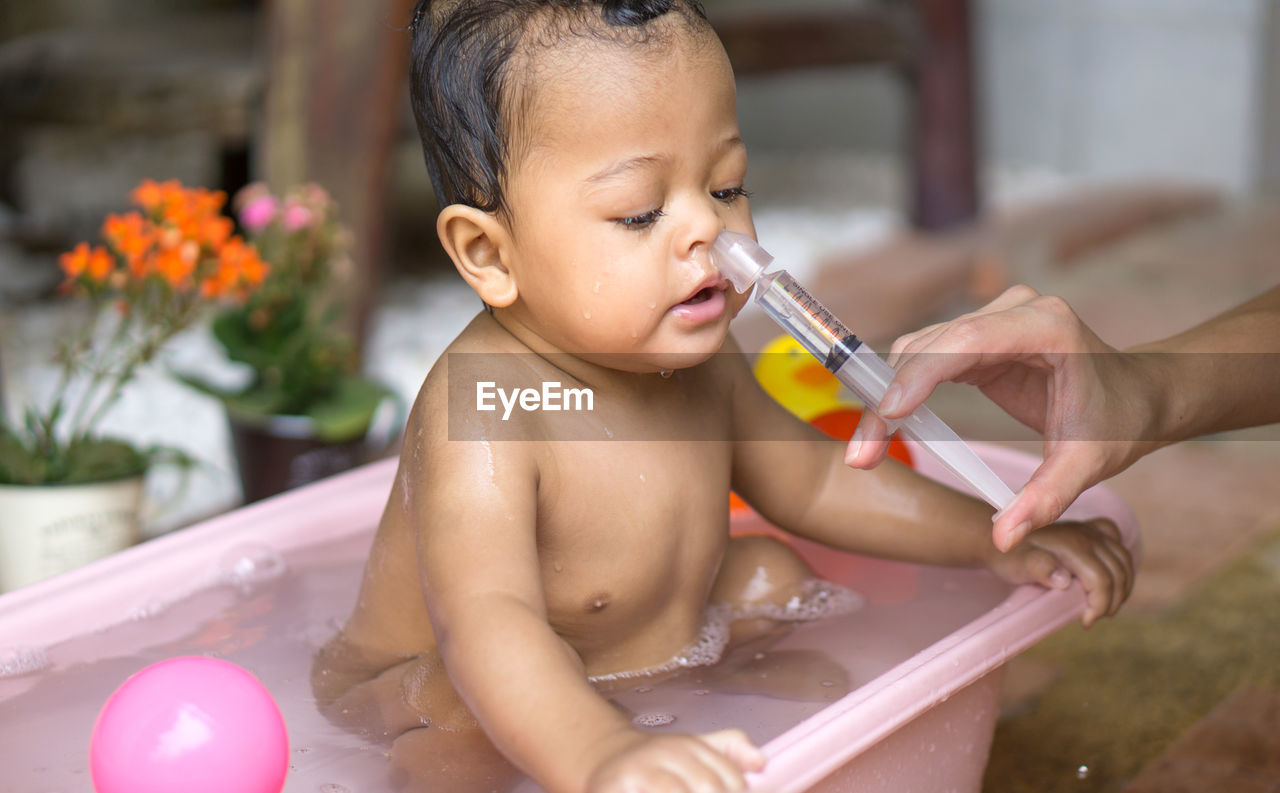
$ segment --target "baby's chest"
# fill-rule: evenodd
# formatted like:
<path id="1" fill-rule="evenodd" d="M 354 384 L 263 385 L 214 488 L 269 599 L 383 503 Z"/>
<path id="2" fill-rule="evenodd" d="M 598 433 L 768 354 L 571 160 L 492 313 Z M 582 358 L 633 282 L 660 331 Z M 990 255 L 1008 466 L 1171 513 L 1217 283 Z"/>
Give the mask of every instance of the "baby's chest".
<path id="1" fill-rule="evenodd" d="M 717 569 L 726 541 L 731 452 L 726 443 L 677 443 L 583 444 L 539 485 L 538 532 L 539 556 L 550 610 L 591 613 L 625 604 L 627 610 L 654 609 L 676 597 L 702 597 Z"/>

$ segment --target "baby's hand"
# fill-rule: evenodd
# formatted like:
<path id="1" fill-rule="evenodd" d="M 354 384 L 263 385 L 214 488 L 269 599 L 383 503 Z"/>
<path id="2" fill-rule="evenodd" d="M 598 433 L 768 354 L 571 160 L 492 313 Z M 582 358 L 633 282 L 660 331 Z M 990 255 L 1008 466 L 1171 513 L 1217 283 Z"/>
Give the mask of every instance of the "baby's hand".
<path id="1" fill-rule="evenodd" d="M 764 755 L 741 730 L 728 729 L 702 735 L 641 733 L 635 735 L 597 767 L 587 784 L 589 793 L 645 793 L 650 790 L 677 793 L 716 793 L 745 790 L 744 771 L 757 771 L 764 767 Z"/>
<path id="2" fill-rule="evenodd" d="M 1056 523 L 1032 532 L 1025 541 L 1003 554 L 994 554 L 988 566 L 996 575 L 1012 583 L 1038 583 L 1049 588 L 1064 589 L 1069 586 L 1073 577 L 1081 581 L 1087 596 L 1087 606 L 1082 618 L 1083 625 L 1088 628 L 1098 617 L 1114 615 L 1131 592 L 1133 584 L 1133 564 L 1131 556 L 1121 541 L 1120 532 L 1112 521 L 1100 518 L 1091 521 Z"/>

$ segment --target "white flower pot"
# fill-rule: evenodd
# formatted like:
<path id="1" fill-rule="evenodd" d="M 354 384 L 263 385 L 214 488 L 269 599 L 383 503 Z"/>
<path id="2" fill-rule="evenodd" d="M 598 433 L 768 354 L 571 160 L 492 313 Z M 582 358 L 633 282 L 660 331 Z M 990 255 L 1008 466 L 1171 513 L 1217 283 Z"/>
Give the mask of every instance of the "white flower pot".
<path id="1" fill-rule="evenodd" d="M 138 476 L 109 482 L 72 485 L 0 485 L 0 591 L 8 591 L 77 567 L 130 546 L 139 540 L 139 512 L 142 498 L 143 476 Z"/>

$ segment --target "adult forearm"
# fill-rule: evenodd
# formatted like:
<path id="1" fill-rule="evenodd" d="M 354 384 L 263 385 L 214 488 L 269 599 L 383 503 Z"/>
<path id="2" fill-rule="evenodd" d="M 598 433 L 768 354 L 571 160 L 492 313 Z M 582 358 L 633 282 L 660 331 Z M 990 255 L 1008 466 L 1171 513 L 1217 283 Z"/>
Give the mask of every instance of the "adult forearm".
<path id="1" fill-rule="evenodd" d="M 1161 393 L 1156 403 L 1159 440 L 1170 443 L 1210 433 L 1280 421 L 1280 286 L 1260 296 L 1173 337 L 1133 348 L 1149 373 L 1151 383 L 1157 383 Z"/>

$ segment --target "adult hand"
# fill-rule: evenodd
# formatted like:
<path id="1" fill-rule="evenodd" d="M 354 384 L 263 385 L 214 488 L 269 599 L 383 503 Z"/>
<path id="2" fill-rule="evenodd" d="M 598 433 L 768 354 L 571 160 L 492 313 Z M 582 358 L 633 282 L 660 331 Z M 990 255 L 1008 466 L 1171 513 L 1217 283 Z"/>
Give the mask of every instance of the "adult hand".
<path id="1" fill-rule="evenodd" d="M 1154 429 L 1163 391 L 1159 367 L 1141 356 L 1118 351 L 1097 338 L 1062 298 L 1043 296 L 1027 286 L 1015 286 L 976 312 L 905 335 L 893 344 L 888 360 L 898 371 L 876 412 L 889 419 L 904 417 L 926 400 L 940 382 L 951 381 L 973 384 L 1006 412 L 1044 436 L 1044 460 L 1010 505 L 993 517 L 993 541 L 1002 550 L 1008 550 L 1033 530 L 1055 521 L 1083 490 L 1119 472 L 1158 445 Z M 885 422 L 866 412 L 846 451 L 846 463 L 855 468 L 872 468 L 884 459 L 888 444 Z"/>

